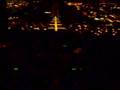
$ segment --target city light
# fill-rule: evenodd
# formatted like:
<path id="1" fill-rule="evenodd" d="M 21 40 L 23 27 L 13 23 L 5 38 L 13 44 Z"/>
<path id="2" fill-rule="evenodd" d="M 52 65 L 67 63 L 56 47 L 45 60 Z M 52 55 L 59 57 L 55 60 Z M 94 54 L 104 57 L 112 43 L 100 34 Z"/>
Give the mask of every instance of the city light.
<path id="1" fill-rule="evenodd" d="M 105 19 L 111 23 L 113 23 L 113 20 L 112 20 L 108 18 Z"/>
<path id="2" fill-rule="evenodd" d="M 76 71 L 78 69 L 76 68 L 72 68 L 72 71 Z"/>
<path id="3" fill-rule="evenodd" d="M 104 18 L 100 18 L 100 20 L 106 20 Z"/>
<path id="4" fill-rule="evenodd" d="M 72 6 L 70 7 L 75 7 L 78 9 L 73 8 L 73 12 L 71 13 L 75 13 L 77 14 L 73 15 L 75 18 L 78 18 L 78 16 L 81 18 L 85 19 L 86 23 L 83 23 L 83 21 L 78 22 L 79 20 L 77 19 L 72 24 L 71 20 L 73 20 L 74 21 L 74 18 L 72 18 L 68 19 L 67 23 L 71 23 L 67 26 L 66 26 L 62 23 L 61 22 L 60 18 L 64 17 L 61 14 L 60 16 L 59 9 L 57 13 L 55 12 L 57 11 L 51 10 L 50 11 L 47 9 L 45 10 L 48 10 L 41 13 L 48 14 L 48 17 L 53 17 L 52 21 L 49 21 L 42 23 L 42 21 L 37 22 L 37 24 L 34 22 L 31 23 L 33 24 L 29 24 L 29 22 L 24 23 L 24 20 L 18 15 L 14 16 L 9 16 L 8 19 L 9 24 L 8 25 L 8 30 L 13 30 L 19 26 L 22 31 L 32 31 L 32 30 L 36 31 L 40 31 L 55 30 L 53 31 L 58 32 L 60 30 L 65 30 L 69 32 L 70 31 L 79 33 L 90 32 L 95 35 L 98 36 L 105 33 L 109 33 L 111 31 L 110 28 L 111 27 L 112 29 L 113 27 L 112 32 L 116 34 L 116 30 L 118 30 L 119 32 L 120 29 L 118 28 L 120 20 L 119 21 L 119 16 L 115 13 L 117 12 L 112 12 L 112 9 L 110 8 L 114 8 L 113 11 L 116 7 L 116 10 L 119 9 L 119 5 L 118 5 L 114 3 L 111 4 L 109 4 L 113 6 L 110 6 L 106 3 L 101 3 L 98 5 L 98 9 L 95 9 L 95 7 L 89 4 L 85 4 L 82 2 L 69 2 L 65 1 L 64 4 L 68 6 L 66 7 Z M 24 1 L 20 1 L 16 3 L 12 1 L 11 2 L 7 2 L 7 5 L 15 8 L 20 7 L 22 7 L 29 4 L 29 2 Z M 94 22 L 94 21 L 100 25 L 93 25 L 90 23 Z M 32 1 L 35 3 L 39 3 L 39 1 Z M 111 13 L 107 12 L 110 10 L 111 10 Z M 114 31 L 113 29 L 116 27 L 116 28 Z M 31 17 L 32 15 L 32 14 L 30 15 Z M 104 8 L 107 7 L 109 8 Z M 88 20 L 90 19 L 91 21 Z M 29 16 L 29 14 L 27 15 Z M 117 33 L 119 33 L 118 31 Z M 72 11 L 72 8 L 71 9 Z M 77 11 L 78 10 L 80 11 Z M 84 17 L 81 17 L 82 16 Z M 64 20 L 63 21 L 64 23 Z"/>
<path id="5" fill-rule="evenodd" d="M 75 29 L 75 31 L 78 31 L 78 29 Z"/>
<path id="6" fill-rule="evenodd" d="M 115 36 L 117 34 L 113 33 L 112 35 Z"/>
<path id="7" fill-rule="evenodd" d="M 106 28 L 105 30 L 106 34 L 108 31 Z"/>
<path id="8" fill-rule="evenodd" d="M 48 28 L 44 28 L 44 31 L 48 30 L 46 29 Z"/>
<path id="9" fill-rule="evenodd" d="M 10 28 L 12 27 L 8 27 L 8 30 L 12 29 Z"/>
<path id="10" fill-rule="evenodd" d="M 43 12 L 46 14 L 51 14 L 51 12 L 47 11 Z"/>
<path id="11" fill-rule="evenodd" d="M 33 26 L 30 26 L 30 28 L 33 28 Z"/>
<path id="12" fill-rule="evenodd" d="M 70 6 L 73 4 L 70 2 L 68 2 L 67 5 Z"/>
<path id="13" fill-rule="evenodd" d="M 27 7 L 29 4 L 30 3 L 23 0 L 24 1 L 19 0 L 21 1 L 8 1 L 7 4 L 7 8 L 20 8 Z"/>
<path id="14" fill-rule="evenodd" d="M 57 18 L 55 15 L 54 20 L 55 20 L 54 23 L 55 27 L 55 31 L 58 31 L 58 27 Z"/>
<path id="15" fill-rule="evenodd" d="M 14 67 L 13 69 L 14 71 L 18 71 L 20 69 L 18 67 Z"/>
<path id="16" fill-rule="evenodd" d="M 92 33 L 95 31 L 91 30 Z"/>
<path id="17" fill-rule="evenodd" d="M 20 27 L 22 28 L 20 29 L 24 31 L 26 29 L 24 27 Z"/>
<path id="18" fill-rule="evenodd" d="M 120 30 L 120 28 L 117 29 Z"/>
<path id="19" fill-rule="evenodd" d="M 101 20 L 98 18 L 94 18 L 94 20 L 99 21 L 97 20 Z"/>
<path id="20" fill-rule="evenodd" d="M 64 30 L 66 30 L 66 28 L 62 26 L 62 24 L 57 16 L 54 16 L 50 24 L 49 23 L 50 27 L 47 28 L 50 29 L 54 29 L 55 33 L 56 32 L 61 29 Z"/>

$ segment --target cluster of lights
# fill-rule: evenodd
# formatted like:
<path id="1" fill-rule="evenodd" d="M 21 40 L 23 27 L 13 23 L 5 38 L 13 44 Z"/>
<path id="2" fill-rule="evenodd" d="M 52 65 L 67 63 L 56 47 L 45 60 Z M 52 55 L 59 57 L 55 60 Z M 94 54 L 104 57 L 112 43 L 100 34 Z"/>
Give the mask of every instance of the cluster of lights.
<path id="1" fill-rule="evenodd" d="M 74 32 L 78 32 L 83 33 L 81 32 L 89 31 L 95 35 L 98 36 L 102 35 L 109 32 L 111 29 L 107 28 L 109 26 L 102 27 L 98 26 L 100 27 L 97 27 L 93 30 L 92 30 L 87 26 L 89 25 L 83 24 L 84 25 L 79 24 L 75 27 L 72 27 L 75 25 L 71 25 L 68 27 L 73 28 L 74 28 Z M 31 26 L 28 26 L 28 30 L 36 30 L 34 31 L 40 30 L 44 30 L 45 31 L 49 29 L 46 28 L 40 29 L 40 27 L 36 25 L 37 26 L 33 25 L 29 25 Z M 114 26 L 112 29 L 112 35 L 115 36 L 118 32 L 119 30 L 120 32 L 120 28 L 114 29 Z M 26 27 L 21 27 L 22 32 L 23 31 L 26 30 Z M 13 28 L 9 26 L 8 29 L 10 30 Z M 73 29 L 72 28 L 72 30 L 73 30 Z"/>
<path id="2" fill-rule="evenodd" d="M 103 28 L 98 27 L 96 28 L 96 32 L 93 33 L 98 36 L 102 35 L 105 31 Z"/>
<path id="3" fill-rule="evenodd" d="M 94 35 L 99 36 L 103 34 L 108 33 L 110 31 L 112 31 L 112 36 L 116 36 L 118 32 L 120 29 L 120 28 L 115 29 L 115 28 L 110 29 L 106 28 L 102 28 L 102 29 L 99 27 L 97 27 L 95 31 L 91 30 L 91 33 L 94 33 Z"/>
<path id="4" fill-rule="evenodd" d="M 19 19 L 19 17 L 9 17 L 8 20 L 9 20 L 8 25 L 8 30 L 15 30 L 13 29 L 17 27 L 17 25 L 21 26 L 17 28 L 20 28 L 22 31 L 29 30 L 27 31 L 32 30 L 38 31 L 36 30 L 42 30 L 46 31 L 48 29 L 46 28 L 45 27 L 42 23 L 36 23 L 38 24 L 34 23 L 31 23 L 31 25 L 28 25 L 27 21 L 26 24 L 24 21 L 24 23 L 18 20 L 17 21 L 14 19 Z"/>
<path id="5" fill-rule="evenodd" d="M 80 6 L 81 7 L 83 3 L 77 2 L 67 2 L 67 5 L 70 6 L 74 6 L 78 9 L 76 10 L 80 10 Z"/>
<path id="6" fill-rule="evenodd" d="M 113 23 L 111 22 L 115 22 L 111 19 L 107 17 L 109 16 L 105 15 L 101 15 L 101 17 L 99 17 L 99 18 L 94 15 L 94 20 L 97 21 L 104 21 L 102 22 L 107 21 Z"/>
<path id="7" fill-rule="evenodd" d="M 115 3 L 100 3 L 100 5 L 98 6 L 105 7 L 109 7 L 111 10 L 116 9 L 120 10 L 120 8 L 119 4 Z"/>
<path id="8" fill-rule="evenodd" d="M 116 9 L 120 10 L 120 6 L 113 6 L 115 7 L 111 7 L 111 11 L 112 9 Z"/>
<path id="9" fill-rule="evenodd" d="M 81 33 L 86 31 L 89 30 L 89 29 L 87 24 L 80 24 L 74 25 L 73 24 L 69 25 L 69 27 L 70 29 L 74 29 L 74 32 L 80 32 Z"/>
<path id="10" fill-rule="evenodd" d="M 31 30 L 29 31 L 33 30 L 37 31 L 42 30 L 46 31 L 48 29 L 43 26 L 42 28 L 41 24 L 37 24 L 33 23 L 30 25 L 29 26 L 26 22 L 24 26 L 20 25 L 18 26 L 21 26 L 17 28 L 19 28 L 23 31 L 29 30 L 27 31 Z M 13 21 L 9 24 L 11 25 L 8 25 L 8 30 L 15 30 L 13 29 L 17 27 L 15 26 L 19 23 L 17 22 Z"/>
<path id="11" fill-rule="evenodd" d="M 69 6 L 74 6 L 78 8 L 76 9 L 82 8 L 80 7 L 85 7 L 84 11 L 85 10 L 84 12 L 83 10 L 83 14 L 89 17 L 90 18 L 94 19 L 96 21 L 109 22 L 104 25 L 107 27 L 114 27 L 113 23 L 116 22 L 120 22 L 120 20 L 116 19 L 117 17 L 117 16 L 113 14 L 109 14 L 109 15 L 106 13 L 103 14 L 99 13 L 98 12 L 101 11 L 105 12 L 105 11 L 107 12 L 104 7 L 110 7 L 104 3 L 102 4 L 101 2 L 101 6 L 98 7 L 100 8 L 96 9 L 99 11 L 97 12 L 96 10 L 95 12 L 96 8 L 94 11 L 93 7 L 88 5 L 89 4 L 85 4 L 83 5 L 82 3 L 76 2 L 67 2 L 65 3 Z M 71 25 L 70 24 L 69 28 L 74 28 L 74 31 L 77 32 L 83 32 L 89 30 L 90 30 L 89 26 L 85 24 L 78 24 L 77 26 Z M 21 31 L 22 29 L 24 32 L 25 28 L 26 28 L 34 30 L 44 30 L 46 31 L 48 28 L 43 28 L 41 29 L 41 26 L 39 25 L 35 25 L 36 24 L 29 26 L 29 25 L 25 27 L 21 27 Z M 96 35 L 98 36 L 104 33 L 105 31 L 105 33 L 109 31 L 107 28 L 102 29 L 99 27 L 97 27 L 96 30 L 92 31 L 94 30 L 89 31 L 92 32 Z M 55 31 L 57 31 L 59 26 L 63 25 L 61 24 L 59 24 L 57 19 L 59 18 L 56 17 L 55 16 L 53 22 L 54 20 L 54 23 L 49 25 L 53 28 L 51 29 L 55 29 Z M 19 19 L 19 17 L 9 17 L 8 20 Z M 51 13 L 50 11 L 46 11 L 43 13 L 47 14 L 51 14 Z M 10 23 L 14 26 L 15 24 L 16 26 L 16 22 L 14 21 Z M 39 1 L 32 1 L 35 3 L 39 3 Z M 111 33 L 116 34 L 118 33 L 113 31 L 113 32 Z M 8 29 L 10 30 L 12 27 L 9 26 Z M 115 6 L 113 7 L 119 7 L 117 6 L 113 5 Z M 116 30 L 120 30 L 119 28 Z"/>
<path id="12" fill-rule="evenodd" d="M 97 14 L 97 12 L 91 10 L 87 13 L 89 13 L 88 16 L 90 18 L 95 18 Z"/>
<path id="13" fill-rule="evenodd" d="M 67 2 L 67 5 L 70 6 L 78 6 L 82 5 L 82 3 L 76 2 Z"/>
<path id="14" fill-rule="evenodd" d="M 75 31 L 80 31 L 81 33 L 82 27 L 81 25 L 77 25 L 77 29 L 76 27 Z"/>
<path id="15" fill-rule="evenodd" d="M 37 25 L 33 23 L 31 26 L 28 27 L 34 30 L 40 30 L 40 29 L 39 25 Z"/>
<path id="16" fill-rule="evenodd" d="M 89 7 L 89 5 L 88 4 L 84 4 L 81 6 L 85 9 L 88 9 Z"/>
<path id="17" fill-rule="evenodd" d="M 112 34 L 114 37 L 117 33 L 117 31 L 115 31 L 114 27 L 112 30 Z"/>
<path id="18" fill-rule="evenodd" d="M 14 17 L 16 16 L 12 17 L 8 17 L 8 20 L 19 19 L 19 17 Z"/>
<path id="19" fill-rule="evenodd" d="M 100 3 L 99 8 L 98 9 L 91 9 L 90 7 L 92 7 L 86 4 L 86 5 L 83 5 L 85 7 L 84 10 L 85 10 L 85 8 L 88 8 L 87 11 L 82 11 L 84 16 L 84 15 L 90 18 L 93 18 L 95 21 L 102 21 L 104 22 L 107 21 L 111 23 L 116 22 L 116 21 L 119 22 L 120 20 L 117 19 L 117 18 L 120 18 L 116 15 L 115 14 L 111 14 L 110 15 L 106 13 L 109 11 L 107 10 L 108 8 L 104 8 L 104 7 L 110 7 L 111 6 L 106 4 L 106 3 Z M 116 6 L 118 10 L 120 8 L 119 6 Z M 115 5 L 115 3 L 114 4 Z M 94 11 L 93 11 L 94 10 Z M 96 11 L 95 10 L 96 10 Z M 99 12 L 100 11 L 100 12 Z M 97 17 L 98 16 L 98 17 Z M 100 16 L 100 17 L 99 16 Z M 99 18 L 98 17 L 99 17 Z M 117 20 L 116 19 L 117 19 Z"/>
<path id="20" fill-rule="evenodd" d="M 9 1 L 11 2 L 7 2 L 7 8 L 14 8 L 12 7 L 16 8 L 29 6 L 28 5 L 29 3 L 25 1 L 21 1 L 17 2 L 13 1 Z"/>
<path id="21" fill-rule="evenodd" d="M 72 23 L 69 27 L 70 28 L 74 28 L 74 31 L 77 32 L 84 32 L 89 30 L 91 32 L 98 36 L 99 36 L 104 33 L 106 33 L 110 30 L 106 27 L 113 27 L 113 24 L 111 23 L 107 24 L 105 24 L 105 28 L 97 27 L 96 30 L 92 30 L 88 27 L 90 26 L 86 24 L 76 24 L 76 25 L 75 27 Z M 27 30 L 36 30 L 34 31 L 40 30 L 44 30 L 45 31 L 49 29 L 45 28 L 40 28 L 40 27 L 37 23 L 37 26 L 34 22 L 32 25 L 29 25 L 21 26 L 21 29 L 22 31 Z M 12 30 L 12 28 L 14 28 L 17 23 L 14 21 L 11 22 L 12 26 L 13 27 L 9 26 L 8 25 L 8 30 Z M 120 28 L 116 28 L 118 29 L 113 30 L 112 28 L 112 33 L 114 37 L 117 33 L 118 32 L 114 30 L 116 30 L 120 30 Z M 9 19 L 15 19 L 19 17 L 17 17 L 9 17 Z"/>
<path id="22" fill-rule="evenodd" d="M 35 30 L 40 30 L 42 28 L 43 30 L 44 26 L 42 23 L 36 23 L 38 24 L 33 23 L 30 25 L 28 25 L 28 23 L 23 21 L 23 20 L 16 16 L 12 17 L 11 15 L 9 18 L 8 16 L 8 21 L 9 19 L 8 24 L 8 30 L 14 30 L 14 28 L 18 28 L 22 30 L 22 31 L 27 30 L 32 30 L 30 29 Z M 18 24 L 20 27 L 17 27 Z"/>

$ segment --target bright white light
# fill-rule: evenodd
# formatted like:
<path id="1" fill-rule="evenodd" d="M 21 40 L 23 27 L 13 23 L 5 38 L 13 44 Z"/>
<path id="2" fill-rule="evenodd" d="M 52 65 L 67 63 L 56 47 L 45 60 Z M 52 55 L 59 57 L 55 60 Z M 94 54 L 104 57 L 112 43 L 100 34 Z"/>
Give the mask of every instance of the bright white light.
<path id="1" fill-rule="evenodd" d="M 78 27 L 81 27 L 81 25 L 78 25 Z"/>
<path id="2" fill-rule="evenodd" d="M 114 6 L 113 9 L 116 9 L 116 6 Z"/>
<path id="3" fill-rule="evenodd" d="M 117 7 L 117 9 L 120 9 L 120 7 Z"/>
<path id="4" fill-rule="evenodd" d="M 87 28 L 87 25 L 84 25 L 85 28 Z"/>
<path id="5" fill-rule="evenodd" d="M 13 69 L 14 71 L 18 71 L 20 69 L 18 67 L 14 67 Z"/>
<path id="6" fill-rule="evenodd" d="M 115 36 L 117 34 L 113 33 L 112 35 Z"/>
<path id="7" fill-rule="evenodd" d="M 48 28 L 44 28 L 45 32 L 47 29 Z"/>
<path id="8" fill-rule="evenodd" d="M 99 33 L 102 31 L 98 30 Z"/>
<path id="9" fill-rule="evenodd" d="M 104 20 L 104 18 L 100 18 L 100 20 Z"/>
<path id="10" fill-rule="evenodd" d="M 94 20 L 99 20 L 99 18 L 94 18 Z"/>
<path id="11" fill-rule="evenodd" d="M 100 29 L 100 27 L 97 27 L 97 29 Z"/>
<path id="12" fill-rule="evenodd" d="M 46 14 L 51 14 L 51 12 L 47 11 L 43 12 Z"/>
<path id="13" fill-rule="evenodd" d="M 115 16 L 113 15 L 108 15 L 111 17 L 115 18 Z"/>
<path id="14" fill-rule="evenodd" d="M 103 16 L 106 17 L 107 17 L 107 15 Z"/>
<path id="15" fill-rule="evenodd" d="M 10 28 L 12 27 L 8 27 L 8 30 L 12 29 Z"/>
<path id="16" fill-rule="evenodd" d="M 93 12 L 94 11 L 90 11 L 91 15 Z"/>
<path id="17" fill-rule="evenodd" d="M 16 7 L 20 7 L 18 5 L 14 5 Z"/>
<path id="18" fill-rule="evenodd" d="M 9 17 L 8 20 L 11 20 L 12 18 L 13 17 Z"/>
<path id="19" fill-rule="evenodd" d="M 25 30 L 25 28 L 23 27 L 21 27 L 21 30 Z"/>
<path id="20" fill-rule="evenodd" d="M 40 30 L 40 28 L 39 27 L 35 27 L 34 30 Z"/>
<path id="21" fill-rule="evenodd" d="M 33 26 L 30 26 L 30 28 L 33 28 Z"/>
<path id="22" fill-rule="evenodd" d="M 76 6 L 77 10 L 80 10 L 80 6 Z"/>
<path id="23" fill-rule="evenodd" d="M 70 6 L 73 4 L 70 2 L 68 2 L 67 5 Z"/>

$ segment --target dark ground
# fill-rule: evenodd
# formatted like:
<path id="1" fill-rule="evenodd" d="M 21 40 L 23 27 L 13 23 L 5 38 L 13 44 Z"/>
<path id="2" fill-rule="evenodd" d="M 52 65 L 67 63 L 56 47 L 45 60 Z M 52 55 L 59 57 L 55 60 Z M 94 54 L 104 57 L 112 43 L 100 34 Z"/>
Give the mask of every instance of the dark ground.
<path id="1" fill-rule="evenodd" d="M 119 64 L 120 56 L 119 58 L 120 46 L 120 40 L 115 38 L 110 37 L 110 36 L 102 38 L 96 38 L 92 36 L 88 35 L 84 35 L 82 36 L 78 34 L 74 33 L 57 33 L 49 32 L 40 33 L 36 32 L 28 33 L 17 33 L 13 32 L 6 35 L 6 39 L 1 42 L 2 43 L 6 45 L 6 48 L 1 48 L 0 50 L 1 70 L 1 75 L 3 75 L 1 81 L 3 80 L 2 85 L 3 83 L 3 88 L 6 90 L 118 90 L 120 89 L 119 85 L 120 83 Z M 81 52 L 77 54 L 73 53 L 74 50 L 80 48 Z M 13 70 L 14 66 L 19 68 L 17 71 Z M 76 67 L 77 69 L 76 71 L 72 71 L 72 67 Z M 80 71 L 79 68 L 83 68 Z"/>

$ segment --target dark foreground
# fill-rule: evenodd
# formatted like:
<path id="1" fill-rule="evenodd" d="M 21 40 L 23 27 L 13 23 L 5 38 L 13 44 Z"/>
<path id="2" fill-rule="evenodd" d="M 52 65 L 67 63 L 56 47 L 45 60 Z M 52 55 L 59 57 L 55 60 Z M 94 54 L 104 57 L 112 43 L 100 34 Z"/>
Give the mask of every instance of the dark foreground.
<path id="1" fill-rule="evenodd" d="M 15 33 L 10 33 L 6 34 L 6 38 L 5 39 L 1 39 L 0 47 L 1 75 L 2 87 L 3 85 L 4 90 L 120 90 L 119 84 L 120 84 L 119 63 L 120 57 L 119 52 L 120 54 L 120 42 L 119 38 L 109 36 L 109 35 L 102 38 L 98 38 L 90 35 L 82 35 L 75 33 L 55 33 L 51 32 L 43 33 L 35 33 L 37 32 L 29 33 L 17 33 L 13 32 Z"/>

